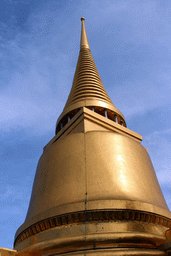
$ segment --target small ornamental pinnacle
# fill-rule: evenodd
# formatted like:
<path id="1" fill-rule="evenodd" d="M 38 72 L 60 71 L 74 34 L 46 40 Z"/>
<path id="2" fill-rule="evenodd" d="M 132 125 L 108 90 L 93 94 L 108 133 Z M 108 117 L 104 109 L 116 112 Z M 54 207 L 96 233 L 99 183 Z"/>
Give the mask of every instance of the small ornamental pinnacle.
<path id="1" fill-rule="evenodd" d="M 81 17 L 81 21 L 84 20 L 86 19 L 83 17 Z"/>

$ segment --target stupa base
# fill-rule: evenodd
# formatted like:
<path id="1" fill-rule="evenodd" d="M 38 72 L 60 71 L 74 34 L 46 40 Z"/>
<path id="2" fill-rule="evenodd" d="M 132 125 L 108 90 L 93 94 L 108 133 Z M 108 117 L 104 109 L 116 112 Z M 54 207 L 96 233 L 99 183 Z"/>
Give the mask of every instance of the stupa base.
<path id="1" fill-rule="evenodd" d="M 129 255 L 130 256 L 149 256 L 153 255 L 155 256 L 159 256 L 168 255 L 164 253 L 166 252 L 162 252 L 157 250 L 143 249 L 127 248 L 119 248 L 115 249 L 98 249 L 91 251 L 93 250 L 88 251 L 84 251 L 76 253 L 76 252 L 73 253 L 59 254 L 65 256 L 71 256 L 69 255 L 75 256 L 73 255 L 80 256 L 97 256 L 101 255 L 108 256 L 112 255 L 125 256 Z M 52 256 L 59 255 L 58 253 L 56 254 L 46 254 L 43 256 Z"/>
<path id="2" fill-rule="evenodd" d="M 18 236 L 15 247 L 19 254 L 23 256 L 42 255 L 46 256 L 57 255 L 135 255 L 170 255 L 161 249 L 166 240 L 166 236 L 165 235 L 171 222 L 166 218 L 158 215 L 141 211 L 133 211 L 124 209 L 126 210 L 100 210 L 77 212 L 63 215 L 44 220 L 30 227 Z"/>

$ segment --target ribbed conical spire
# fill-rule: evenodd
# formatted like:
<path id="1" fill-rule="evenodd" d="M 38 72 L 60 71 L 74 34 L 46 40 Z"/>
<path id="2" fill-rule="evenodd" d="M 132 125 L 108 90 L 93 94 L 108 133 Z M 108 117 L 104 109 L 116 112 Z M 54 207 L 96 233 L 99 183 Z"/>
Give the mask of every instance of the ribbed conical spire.
<path id="1" fill-rule="evenodd" d="M 118 119 L 125 125 L 124 117 L 120 111 L 114 106 L 103 85 L 99 74 L 92 56 L 89 45 L 86 33 L 84 22 L 85 18 L 81 18 L 82 24 L 81 38 L 80 47 L 80 51 L 77 65 L 75 73 L 72 87 L 67 101 L 63 111 L 61 115 L 58 120 L 57 125 L 58 126 L 60 121 L 69 113 L 74 110 L 87 106 L 88 107 L 101 107 L 111 112 L 115 115 L 116 114 L 118 115 Z"/>

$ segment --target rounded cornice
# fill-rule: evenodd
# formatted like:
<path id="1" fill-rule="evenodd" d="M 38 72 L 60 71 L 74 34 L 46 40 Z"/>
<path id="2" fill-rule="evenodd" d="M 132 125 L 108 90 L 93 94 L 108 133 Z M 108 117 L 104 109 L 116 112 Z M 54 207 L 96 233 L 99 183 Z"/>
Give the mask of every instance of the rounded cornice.
<path id="1" fill-rule="evenodd" d="M 162 226 L 171 229 L 171 219 L 155 214 L 151 214 L 153 213 L 124 209 L 126 210 L 99 210 L 89 211 L 75 212 L 56 216 L 40 221 L 29 227 L 25 230 L 20 233 L 16 238 L 14 244 L 14 246 L 28 238 L 46 230 L 48 230 L 57 227 L 75 225 L 86 223 L 110 222 L 118 222 L 133 221 L 153 223 L 153 224 Z"/>

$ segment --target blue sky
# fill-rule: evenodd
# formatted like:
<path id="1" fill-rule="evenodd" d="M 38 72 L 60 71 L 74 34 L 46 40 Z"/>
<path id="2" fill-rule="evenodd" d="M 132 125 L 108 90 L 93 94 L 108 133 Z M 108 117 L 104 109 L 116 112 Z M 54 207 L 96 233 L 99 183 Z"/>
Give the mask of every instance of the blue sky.
<path id="1" fill-rule="evenodd" d="M 161 187 L 168 205 L 171 210 L 171 81 L 171 1 L 163 0 L 140 0 L 57 0 L 0 0 L 0 130 L 1 135 L 0 154 L 0 168 L 1 172 L 0 185 L 0 247 L 13 248 L 13 243 L 15 232 L 24 221 L 28 207 L 32 186 L 37 164 L 42 152 L 43 148 L 55 134 L 55 124 L 57 119 L 62 111 L 71 87 L 79 51 L 81 22 L 80 17 L 84 16 L 88 38 L 92 54 L 104 85 L 115 106 L 124 114 L 128 128 L 142 135 L 143 140 L 142 144 L 147 148 L 154 166 Z"/>

